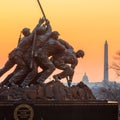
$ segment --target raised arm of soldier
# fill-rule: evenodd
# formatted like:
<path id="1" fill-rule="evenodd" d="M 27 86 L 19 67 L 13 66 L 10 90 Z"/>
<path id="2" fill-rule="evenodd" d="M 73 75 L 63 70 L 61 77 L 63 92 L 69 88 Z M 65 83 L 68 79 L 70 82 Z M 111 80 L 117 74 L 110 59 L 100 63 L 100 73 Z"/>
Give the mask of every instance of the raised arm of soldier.
<path id="1" fill-rule="evenodd" d="M 49 21 L 47 20 L 46 19 L 46 23 L 41 26 L 37 29 L 36 43 L 36 51 L 38 51 L 38 49 L 39 49 L 48 41 L 50 36 L 51 36 L 52 32 L 52 28 Z"/>
<path id="2" fill-rule="evenodd" d="M 43 17 L 41 18 L 40 18 L 38 23 L 35 27 L 32 32 L 33 34 L 38 28 L 39 30 L 39 26 L 40 28 L 45 21 L 44 17 Z"/>
<path id="3" fill-rule="evenodd" d="M 51 34 L 52 30 L 52 28 L 50 24 L 50 22 L 47 18 L 45 25 L 46 25 L 46 31 L 47 29 L 46 34 Z"/>

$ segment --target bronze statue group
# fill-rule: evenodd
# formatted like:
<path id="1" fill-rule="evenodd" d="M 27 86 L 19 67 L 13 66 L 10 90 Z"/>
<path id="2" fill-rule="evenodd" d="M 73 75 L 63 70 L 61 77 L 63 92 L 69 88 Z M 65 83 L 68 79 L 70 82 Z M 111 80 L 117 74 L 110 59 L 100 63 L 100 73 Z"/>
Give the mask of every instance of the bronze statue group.
<path id="1" fill-rule="evenodd" d="M 83 50 L 79 50 L 75 52 L 73 47 L 67 42 L 65 40 L 59 39 L 59 33 L 56 31 L 52 31 L 52 29 L 49 21 L 43 17 L 39 21 L 39 22 L 36 27 L 35 27 L 31 33 L 29 28 L 25 28 L 21 31 L 21 35 L 22 33 L 24 37 L 20 38 L 17 47 L 10 52 L 8 57 L 8 61 L 5 63 L 4 67 L 0 69 L 0 77 L 14 66 L 16 66 L 15 67 L 14 71 L 5 78 L 0 84 L 1 86 L 5 85 L 10 86 L 14 86 L 18 85 L 24 88 L 25 87 L 29 86 L 31 84 L 38 84 L 42 86 L 46 85 L 45 84 L 44 81 L 54 72 L 56 68 L 62 70 L 62 72 L 57 74 L 53 75 L 53 78 L 57 81 L 66 78 L 69 86 L 70 86 L 73 78 L 74 72 L 74 70 L 78 62 L 78 60 L 77 59 L 84 56 L 84 52 Z M 39 66 L 42 70 L 43 71 L 38 71 Z"/>

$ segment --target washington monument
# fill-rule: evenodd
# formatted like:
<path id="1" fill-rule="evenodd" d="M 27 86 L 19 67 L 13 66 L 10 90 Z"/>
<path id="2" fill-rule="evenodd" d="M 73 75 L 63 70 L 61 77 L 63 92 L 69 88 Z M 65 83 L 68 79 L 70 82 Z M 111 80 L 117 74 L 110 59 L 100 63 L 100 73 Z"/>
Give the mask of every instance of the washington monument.
<path id="1" fill-rule="evenodd" d="M 104 46 L 104 77 L 103 82 L 106 82 L 104 83 L 108 82 L 108 78 L 109 80 L 108 75 L 108 44 L 106 39 Z"/>

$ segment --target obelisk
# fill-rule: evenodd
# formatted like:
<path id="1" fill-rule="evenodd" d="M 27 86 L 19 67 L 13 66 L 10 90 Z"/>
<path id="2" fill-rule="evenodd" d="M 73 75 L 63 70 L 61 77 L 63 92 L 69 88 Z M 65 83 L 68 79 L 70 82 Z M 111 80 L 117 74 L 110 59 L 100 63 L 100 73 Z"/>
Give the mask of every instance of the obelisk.
<path id="1" fill-rule="evenodd" d="M 104 77 L 103 82 L 107 83 L 108 81 L 108 44 L 106 39 L 104 46 Z"/>

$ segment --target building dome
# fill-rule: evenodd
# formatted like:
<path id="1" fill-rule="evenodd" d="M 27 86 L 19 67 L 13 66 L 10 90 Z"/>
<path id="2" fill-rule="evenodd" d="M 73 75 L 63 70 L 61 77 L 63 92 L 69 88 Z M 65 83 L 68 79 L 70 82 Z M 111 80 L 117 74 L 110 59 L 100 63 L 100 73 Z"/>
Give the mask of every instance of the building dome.
<path id="1" fill-rule="evenodd" d="M 89 82 L 88 77 L 85 72 L 82 79 L 83 84 L 84 83 L 88 83 Z"/>

